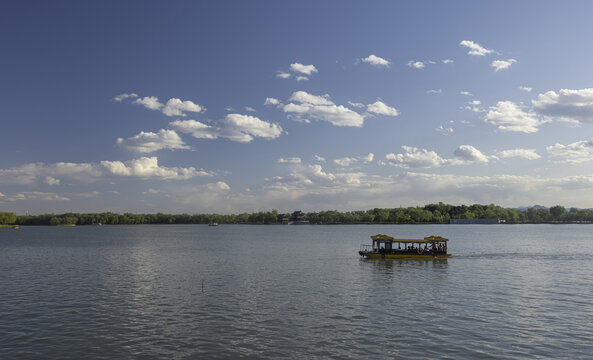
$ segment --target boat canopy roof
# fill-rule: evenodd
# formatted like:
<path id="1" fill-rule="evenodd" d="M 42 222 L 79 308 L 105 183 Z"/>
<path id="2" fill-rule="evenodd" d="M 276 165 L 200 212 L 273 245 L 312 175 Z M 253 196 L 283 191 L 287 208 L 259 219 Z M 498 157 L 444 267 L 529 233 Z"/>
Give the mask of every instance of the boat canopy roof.
<path id="1" fill-rule="evenodd" d="M 370 237 L 374 240 L 385 241 L 389 241 L 399 243 L 427 243 L 442 242 L 446 242 L 449 240 L 443 237 L 434 235 L 426 237 L 423 239 L 402 239 L 394 238 L 390 236 L 382 234 L 378 234 Z"/>

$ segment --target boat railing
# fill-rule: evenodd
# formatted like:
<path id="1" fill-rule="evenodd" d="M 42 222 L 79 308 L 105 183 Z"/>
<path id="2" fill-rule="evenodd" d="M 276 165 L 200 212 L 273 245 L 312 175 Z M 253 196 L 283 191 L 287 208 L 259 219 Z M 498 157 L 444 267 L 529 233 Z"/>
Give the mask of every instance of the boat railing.
<path id="1" fill-rule="evenodd" d="M 360 246 L 360 251 L 362 251 L 366 252 L 371 251 L 373 250 L 372 245 L 368 245 L 362 244 Z"/>

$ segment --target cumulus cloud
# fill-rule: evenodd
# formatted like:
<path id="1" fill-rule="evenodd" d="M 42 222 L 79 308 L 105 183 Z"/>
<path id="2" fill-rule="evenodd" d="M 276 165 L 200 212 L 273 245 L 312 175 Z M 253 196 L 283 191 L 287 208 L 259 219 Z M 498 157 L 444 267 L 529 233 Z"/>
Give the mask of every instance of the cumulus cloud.
<path id="1" fill-rule="evenodd" d="M 183 101 L 177 98 L 170 98 L 167 102 L 162 111 L 165 115 L 170 116 L 186 116 L 185 112 L 198 112 L 196 113 L 204 112 L 206 109 L 200 105 L 196 104 L 189 100 Z"/>
<path id="2" fill-rule="evenodd" d="M 404 152 L 397 154 L 391 153 L 386 155 L 386 160 L 389 165 L 405 168 L 434 168 L 449 165 L 461 165 L 475 163 L 484 163 L 489 161 L 487 156 L 472 146 L 468 145 L 461 145 L 454 152 L 455 158 L 447 159 L 439 156 L 436 152 L 409 146 L 402 146 Z"/>
<path id="3" fill-rule="evenodd" d="M 144 153 L 152 152 L 163 149 L 167 149 L 171 150 L 176 149 L 190 149 L 190 147 L 186 145 L 175 131 L 162 129 L 155 133 L 142 131 L 138 134 L 128 139 L 120 138 L 117 139 L 117 144 L 129 150 Z"/>
<path id="4" fill-rule="evenodd" d="M 39 201 L 69 201 L 70 199 L 55 193 L 41 192 L 22 192 L 10 196 L 6 196 L 2 198 L 3 201 L 7 201 L 11 202 L 32 200 Z"/>
<path id="5" fill-rule="evenodd" d="M 560 158 L 564 161 L 568 163 L 575 164 L 589 162 L 593 162 L 593 139 L 589 140 L 585 140 L 576 142 L 566 145 L 560 144 L 558 143 L 552 146 L 548 146 L 546 149 L 551 156 Z"/>
<path id="6" fill-rule="evenodd" d="M 60 184 L 60 180 L 55 178 L 51 176 L 46 176 L 43 182 L 51 186 L 58 185 Z"/>
<path id="7" fill-rule="evenodd" d="M 442 125 L 439 126 L 439 127 L 434 130 L 446 136 L 447 135 L 451 134 L 454 132 L 453 128 L 449 127 L 445 127 Z"/>
<path id="8" fill-rule="evenodd" d="M 399 115 L 398 110 L 394 108 L 389 106 L 378 100 L 375 103 L 367 105 L 367 110 L 368 112 L 380 115 L 393 116 L 397 116 Z"/>
<path id="9" fill-rule="evenodd" d="M 297 82 L 304 81 L 305 81 L 309 80 L 309 78 L 305 76 L 297 76 L 296 78 Z"/>
<path id="10" fill-rule="evenodd" d="M 404 145 L 402 148 L 404 153 L 395 154 L 393 153 L 387 154 L 385 158 L 390 165 L 405 168 L 430 168 L 439 167 L 445 164 L 446 160 L 442 158 L 435 152 Z"/>
<path id="11" fill-rule="evenodd" d="M 277 106 L 282 105 L 280 101 L 278 99 L 274 98 L 267 97 L 264 103 L 264 105 L 269 106 Z"/>
<path id="12" fill-rule="evenodd" d="M 163 104 L 159 102 L 159 99 L 155 96 L 148 96 L 150 97 L 145 97 L 136 99 L 133 103 L 136 104 L 141 105 L 151 110 L 159 110 L 165 106 Z"/>
<path id="13" fill-rule="evenodd" d="M 374 158 L 374 154 L 373 153 L 369 153 L 369 154 L 361 156 L 353 157 L 345 157 L 337 159 L 334 160 L 334 163 L 343 167 L 348 167 L 359 163 L 360 162 L 368 163 L 372 162 Z"/>
<path id="14" fill-rule="evenodd" d="M 466 106 L 465 107 L 466 110 L 469 110 L 475 112 L 484 112 L 485 110 L 481 108 L 480 107 L 481 101 L 479 100 L 474 100 L 469 102 L 468 102 Z"/>
<path id="15" fill-rule="evenodd" d="M 449 64 L 455 62 L 451 59 L 443 59 L 442 62 L 444 64 Z"/>
<path id="16" fill-rule="evenodd" d="M 206 108 L 200 105 L 188 100 L 183 101 L 183 100 L 176 98 L 171 98 L 164 104 L 159 101 L 158 97 L 154 96 L 149 96 L 140 98 L 137 94 L 122 94 L 115 97 L 114 100 L 118 101 L 122 101 L 129 98 L 137 98 L 131 103 L 141 105 L 150 110 L 157 110 L 168 116 L 186 116 L 185 112 L 193 112 L 200 113 L 206 111 Z"/>
<path id="17" fill-rule="evenodd" d="M 460 94 L 466 96 L 472 96 L 474 95 L 470 92 L 466 91 L 461 91 Z"/>
<path id="18" fill-rule="evenodd" d="M 514 59 L 509 59 L 505 60 L 496 60 L 492 61 L 491 66 L 494 67 L 494 68 L 496 72 L 500 70 L 508 69 L 512 64 L 518 62 Z"/>
<path id="19" fill-rule="evenodd" d="M 366 106 L 363 103 L 348 101 L 348 104 L 353 107 L 358 108 L 363 108 Z"/>
<path id="20" fill-rule="evenodd" d="M 519 89 L 526 92 L 531 92 L 532 90 L 532 88 L 530 87 L 523 86 L 519 86 Z"/>
<path id="21" fill-rule="evenodd" d="M 318 155 L 316 155 L 313 157 L 315 161 L 321 162 L 325 162 L 326 160 L 325 158 Z"/>
<path id="22" fill-rule="evenodd" d="M 510 101 L 499 101 L 496 106 L 491 106 L 484 119 L 485 122 L 493 124 L 503 131 L 508 131 L 529 133 L 538 132 L 538 127 L 545 122 L 537 118 L 537 115 L 530 111 L 525 111 L 516 104 Z"/>
<path id="23" fill-rule="evenodd" d="M 285 163 L 296 164 L 300 164 L 302 160 L 301 159 L 300 157 L 289 157 L 285 158 L 280 158 L 278 159 L 278 163 Z"/>
<path id="24" fill-rule="evenodd" d="M 494 52 L 494 50 L 490 50 L 483 47 L 477 43 L 474 42 L 469 40 L 462 40 L 459 45 L 465 47 L 469 49 L 468 54 L 468 55 L 479 56 L 484 56 L 486 55 Z"/>
<path id="25" fill-rule="evenodd" d="M 130 94 L 125 93 L 123 94 L 117 95 L 113 100 L 120 102 L 126 99 L 131 98 L 136 98 L 139 96 L 135 93 L 128 93 Z"/>
<path id="26" fill-rule="evenodd" d="M 157 157 L 143 157 L 124 162 L 120 161 L 101 161 L 100 165 L 103 171 L 107 172 L 109 175 L 127 177 L 135 177 L 147 179 L 151 178 L 167 180 L 176 179 L 188 179 L 197 176 L 211 176 L 212 174 L 199 169 L 199 171 L 192 167 L 187 168 L 177 167 L 165 167 L 159 166 Z"/>
<path id="27" fill-rule="evenodd" d="M 319 96 L 310 94 L 304 91 L 298 91 L 293 93 L 289 99 L 290 103 L 283 106 L 283 111 L 292 115 L 299 121 L 305 121 L 309 118 L 318 120 L 327 121 L 336 126 L 346 126 L 361 127 L 364 122 L 364 116 L 357 113 L 341 105 L 336 105 L 330 100 L 328 95 Z"/>
<path id="28" fill-rule="evenodd" d="M 363 62 L 379 67 L 389 67 L 391 63 L 391 62 L 383 58 L 377 56 L 373 54 L 372 54 L 367 57 L 362 59 Z"/>
<path id="29" fill-rule="evenodd" d="M 540 115 L 552 118 L 557 118 L 564 121 L 586 123 L 593 123 L 593 88 L 587 88 L 578 90 L 566 89 L 562 89 L 557 93 L 554 91 L 549 91 L 543 94 L 539 94 L 537 98 L 532 101 L 534 111 Z"/>
<path id="30" fill-rule="evenodd" d="M 226 183 L 221 181 L 217 181 L 219 182 L 207 184 L 206 187 L 211 191 L 228 191 L 231 189 L 229 185 Z"/>
<path id="31" fill-rule="evenodd" d="M 297 73 L 308 75 L 312 75 L 313 73 L 317 73 L 318 71 L 314 65 L 304 65 L 302 64 L 297 62 L 290 65 L 290 70 Z"/>
<path id="32" fill-rule="evenodd" d="M 523 158 L 529 160 L 533 160 L 538 159 L 542 156 L 536 153 L 535 149 L 525 149 L 519 148 L 517 149 L 512 149 L 501 151 L 497 153 L 496 152 L 496 157 L 501 158 L 509 158 L 516 157 Z"/>
<path id="33" fill-rule="evenodd" d="M 427 91 L 427 94 L 440 94 L 442 93 L 442 89 L 431 89 Z"/>
<path id="34" fill-rule="evenodd" d="M 220 137 L 239 142 L 250 142 L 256 137 L 271 139 L 279 137 L 283 131 L 280 125 L 264 121 L 254 116 L 238 114 L 227 114 L 226 117 L 219 121 L 219 125 L 215 126 L 208 125 L 195 120 L 178 120 L 168 123 L 171 127 L 183 133 L 191 134 L 193 137 L 201 139 L 215 139 Z"/>
<path id="35" fill-rule="evenodd" d="M 454 155 L 460 160 L 464 162 L 470 163 L 477 162 L 489 162 L 488 157 L 484 155 L 481 151 L 470 145 L 461 145 L 455 150 Z"/>
<path id="36" fill-rule="evenodd" d="M 283 71 L 279 71 L 276 73 L 276 77 L 284 79 L 287 79 L 291 77 L 291 74 L 287 72 Z"/>
<path id="37" fill-rule="evenodd" d="M 163 179 L 188 179 L 197 176 L 213 176 L 214 173 L 196 169 L 192 167 L 187 168 L 177 167 L 164 167 L 159 165 L 157 157 L 142 157 L 123 162 L 121 161 L 102 161 L 98 163 L 71 163 L 61 162 L 50 164 L 38 163 L 26 164 L 16 168 L 8 169 L 0 169 L 0 183 L 33 184 L 38 181 L 51 182 L 55 182 L 59 178 L 66 178 L 83 182 L 87 182 L 99 179 L 107 179 L 117 177 L 129 177 Z"/>
<path id="38" fill-rule="evenodd" d="M 408 68 L 409 67 L 412 67 L 418 69 L 423 69 L 425 66 L 424 62 L 418 61 L 414 61 L 412 60 L 407 63 Z"/>

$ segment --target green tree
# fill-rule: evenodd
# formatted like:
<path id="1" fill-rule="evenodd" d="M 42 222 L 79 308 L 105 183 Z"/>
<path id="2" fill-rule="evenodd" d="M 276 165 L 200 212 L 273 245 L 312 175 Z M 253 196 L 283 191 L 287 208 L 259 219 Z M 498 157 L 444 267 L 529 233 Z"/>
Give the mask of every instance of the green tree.
<path id="1" fill-rule="evenodd" d="M 0 225 L 6 225 L 15 224 L 17 220 L 17 218 L 15 214 L 11 212 L 0 212 Z"/>

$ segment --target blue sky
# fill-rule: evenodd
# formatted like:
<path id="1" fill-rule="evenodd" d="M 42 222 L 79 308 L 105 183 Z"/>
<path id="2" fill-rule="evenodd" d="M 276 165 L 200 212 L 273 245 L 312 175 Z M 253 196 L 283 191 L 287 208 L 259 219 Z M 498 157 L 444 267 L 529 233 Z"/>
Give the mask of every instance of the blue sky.
<path id="1" fill-rule="evenodd" d="M 280 211 L 352 210 L 419 205 L 441 201 L 454 204 L 493 203 L 508 207 L 538 204 L 593 207 L 593 74 L 593 49 L 590 44 L 592 3 L 587 1 L 405 1 L 251 1 L 168 2 L 138 1 L 4 1 L 0 3 L 0 177 L 0 210 L 21 213 L 113 211 L 117 212 L 234 213 L 276 209 Z"/>

